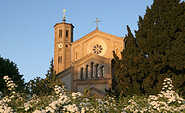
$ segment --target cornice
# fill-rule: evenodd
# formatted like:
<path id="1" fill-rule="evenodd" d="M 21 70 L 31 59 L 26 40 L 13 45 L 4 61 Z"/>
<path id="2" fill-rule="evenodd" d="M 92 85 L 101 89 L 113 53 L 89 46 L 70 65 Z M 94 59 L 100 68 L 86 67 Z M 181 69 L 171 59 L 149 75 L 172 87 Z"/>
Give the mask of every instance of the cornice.
<path id="1" fill-rule="evenodd" d="M 95 30 L 91 32 L 83 37 L 72 43 L 72 45 L 74 45 L 81 42 L 91 39 L 93 37 L 97 36 L 105 38 L 111 40 L 110 37 L 112 38 L 112 36 L 115 40 L 119 41 L 124 39 L 124 37 L 120 37 L 107 33 L 97 30 Z M 93 35 L 95 36 L 92 36 Z"/>
<path id="2" fill-rule="evenodd" d="M 108 63 L 108 62 L 112 60 L 112 58 L 108 58 L 92 53 L 90 53 L 80 59 L 76 61 L 74 61 L 74 65 L 79 65 L 83 64 L 88 61 L 91 60 L 93 60 L 102 62 L 103 61 Z"/>
<path id="3" fill-rule="evenodd" d="M 68 23 L 60 22 L 62 23 L 57 23 L 53 26 L 56 27 L 57 25 L 61 25 L 65 24 L 70 25 L 74 28 L 75 27 L 71 24 L 73 23 Z"/>

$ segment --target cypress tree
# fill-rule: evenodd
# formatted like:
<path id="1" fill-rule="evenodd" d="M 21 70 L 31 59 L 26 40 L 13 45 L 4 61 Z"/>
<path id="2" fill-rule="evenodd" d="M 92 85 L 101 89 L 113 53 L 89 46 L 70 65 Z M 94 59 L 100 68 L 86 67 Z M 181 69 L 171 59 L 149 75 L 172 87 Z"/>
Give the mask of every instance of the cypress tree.
<path id="1" fill-rule="evenodd" d="M 119 59 L 117 55 L 113 52 L 115 62 L 114 67 L 116 79 L 117 85 L 116 89 L 124 95 L 127 96 L 127 95 L 138 94 L 142 94 L 142 88 L 141 83 L 143 79 L 143 77 L 141 73 L 144 73 L 138 69 L 139 66 L 143 67 L 141 65 L 145 56 L 140 52 L 139 51 L 138 45 L 136 41 L 136 40 L 131 32 L 130 28 L 127 26 L 128 35 L 126 35 L 125 40 L 125 48 L 121 54 L 121 59 Z M 141 76 L 138 76 L 139 75 Z"/>
<path id="2" fill-rule="evenodd" d="M 139 21 L 138 23 L 139 29 L 136 33 L 136 40 L 138 44 L 140 51 L 144 53 L 146 57 L 145 62 L 147 69 L 146 73 L 147 75 L 142 84 L 144 90 L 146 94 L 155 94 L 159 92 L 161 90 L 162 86 L 162 81 L 167 77 L 171 77 L 176 90 L 178 90 L 181 94 L 185 95 L 185 39 L 185 4 L 184 2 L 180 2 L 180 0 L 154 0 L 154 2 L 150 9 L 148 6 L 144 18 L 140 17 L 139 16 Z"/>
<path id="3" fill-rule="evenodd" d="M 180 93 L 180 94 L 185 95 L 185 13 L 185 2 L 180 2 L 180 0 L 154 0 L 152 5 L 146 9 L 146 13 L 143 18 L 140 15 L 138 25 L 139 28 L 136 32 L 135 39 L 129 28 L 127 28 L 128 34 L 125 39 L 126 39 L 126 49 L 122 53 L 122 58 L 120 59 L 113 53 L 115 62 L 114 66 L 117 84 L 117 89 L 125 95 L 138 94 L 157 94 L 161 90 L 163 81 L 167 77 L 171 77 L 173 81 L 174 89 Z"/>

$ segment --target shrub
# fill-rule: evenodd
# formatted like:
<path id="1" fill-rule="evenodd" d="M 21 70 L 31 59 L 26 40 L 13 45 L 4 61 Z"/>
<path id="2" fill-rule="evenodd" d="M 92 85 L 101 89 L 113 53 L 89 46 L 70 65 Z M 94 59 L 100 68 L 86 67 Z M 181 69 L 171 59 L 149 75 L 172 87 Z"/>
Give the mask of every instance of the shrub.
<path id="1" fill-rule="evenodd" d="M 121 96 L 117 99 L 112 97 L 99 98 L 91 96 L 87 94 L 83 94 L 79 92 L 71 92 L 67 91 L 64 87 L 57 86 L 56 85 L 52 95 L 48 95 L 42 96 L 33 95 L 21 96 L 25 94 L 23 94 L 17 93 L 15 89 L 16 86 L 11 79 L 7 76 L 4 77 L 4 78 L 8 88 L 11 92 L 11 95 L 2 97 L 2 93 L 0 91 L 0 112 L 5 112 L 9 113 L 14 112 L 21 113 L 19 112 L 42 113 L 47 113 L 52 112 L 50 113 L 59 112 L 81 113 L 90 112 L 98 113 L 103 112 L 119 112 L 123 113 L 128 112 L 142 112 L 140 113 L 147 112 L 185 112 L 185 100 L 178 95 L 173 89 L 172 81 L 169 77 L 164 80 L 162 91 L 157 95 L 143 96 L 139 96 L 135 95 L 131 97 L 125 97 Z"/>

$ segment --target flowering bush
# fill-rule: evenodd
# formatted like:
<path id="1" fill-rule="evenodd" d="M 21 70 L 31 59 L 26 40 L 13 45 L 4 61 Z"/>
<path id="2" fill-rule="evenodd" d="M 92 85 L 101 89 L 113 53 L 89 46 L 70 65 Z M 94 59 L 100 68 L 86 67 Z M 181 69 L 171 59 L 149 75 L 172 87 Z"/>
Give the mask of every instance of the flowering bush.
<path id="1" fill-rule="evenodd" d="M 118 99 L 111 97 L 106 97 L 102 99 L 93 97 L 91 96 L 85 95 L 79 92 L 71 92 L 67 91 L 64 87 L 55 86 L 55 89 L 52 95 L 47 95 L 43 96 L 31 95 L 33 96 L 27 95 L 26 97 L 21 94 L 20 94 L 15 91 L 15 87 L 17 87 L 13 82 L 8 76 L 5 76 L 4 79 L 6 83 L 8 88 L 11 92 L 12 93 L 8 96 L 3 97 L 2 93 L 0 91 L 0 111 L 1 113 L 22 112 L 45 113 L 49 113 L 60 112 L 79 113 L 92 112 L 96 113 L 103 112 L 122 112 L 120 113 L 132 112 L 136 113 L 139 112 L 143 113 L 144 112 L 185 112 L 185 100 L 178 95 L 173 89 L 172 81 L 170 78 L 166 78 L 164 81 L 162 90 L 157 96 L 153 95 L 148 96 L 150 97 L 143 96 L 123 97 L 121 95 L 119 99 Z"/>

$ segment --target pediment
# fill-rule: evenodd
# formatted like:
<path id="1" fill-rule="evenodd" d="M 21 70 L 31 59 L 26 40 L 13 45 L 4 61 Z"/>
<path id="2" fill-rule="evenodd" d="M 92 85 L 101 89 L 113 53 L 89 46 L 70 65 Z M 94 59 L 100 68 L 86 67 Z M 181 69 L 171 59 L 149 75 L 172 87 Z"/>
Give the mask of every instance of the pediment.
<path id="1" fill-rule="evenodd" d="M 90 54 L 90 53 L 94 53 L 99 55 L 100 56 L 108 58 L 113 58 L 113 49 L 117 53 L 119 54 L 124 48 L 124 44 L 123 39 L 125 38 L 123 38 L 106 33 L 98 30 L 96 30 L 90 33 L 78 40 L 72 43 L 71 50 L 72 48 L 72 61 L 76 61 Z"/>

